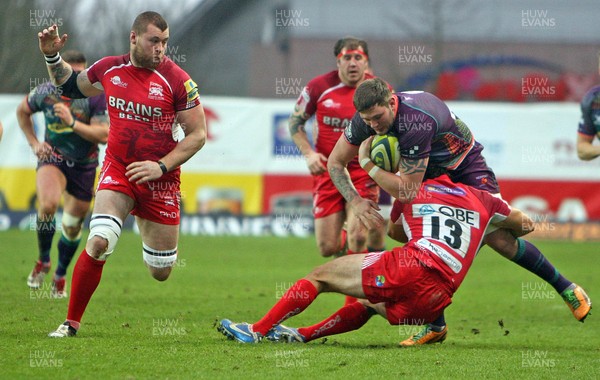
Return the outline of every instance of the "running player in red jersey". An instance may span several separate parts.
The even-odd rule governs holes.
[[[180,211],[180,166],[203,147],[206,137],[206,126],[203,108],[200,104],[197,86],[187,74],[165,55],[169,34],[167,22],[157,12],[143,12],[136,17],[130,35],[130,54],[102,58],[80,74],[75,74],[69,65],[62,61],[59,52],[67,40],[67,35],[59,36],[56,24],[38,33],[40,50],[44,54],[51,80],[70,98],[94,96],[104,90],[110,121],[110,126],[106,156],[99,180],[87,244],[74,269],[67,319],[49,337],[66,337],[75,335],[86,307],[100,280],[105,261],[115,248],[125,219],[129,213],[134,214],[143,243],[143,259],[152,276],[161,282],[167,279],[176,260]],[[185,137],[177,143],[172,133],[175,124],[181,124]]]
[[[600,85],[593,87],[586,93],[581,102],[581,111],[582,115],[578,126],[577,151],[579,159],[586,161],[593,160],[600,155],[600,146],[592,144],[595,138],[600,138]],[[599,63],[599,73],[600,71],[600,62]],[[600,61],[600,53],[599,60]]]
[[[264,317],[254,324],[232,322],[226,319],[218,323],[218,330],[229,338],[245,343],[256,343],[263,339],[282,342],[306,342],[327,336],[351,331],[361,327],[375,314],[380,314],[392,325],[404,324],[419,325],[435,320],[451,302],[451,298],[462,282],[472,263],[490,223],[509,229],[518,237],[533,230],[533,222],[519,210],[510,208],[506,202],[486,192],[475,189],[466,185],[454,183],[445,175],[425,181],[412,201],[403,205],[402,213],[404,226],[411,238],[406,245],[386,251],[340,257],[317,268],[293,285]],[[343,307],[326,319],[312,326],[300,328],[293,328],[280,325],[283,321],[302,312],[323,292],[336,292],[356,297],[362,300]]]
[[[309,81],[299,97],[289,121],[289,129],[293,140],[306,160],[308,168],[313,177],[313,212],[315,220],[315,234],[318,248],[322,256],[328,257],[340,253],[346,243],[342,230],[345,220],[347,223],[347,232],[348,254],[373,250],[382,250],[385,243],[385,228],[378,227],[367,230],[355,219],[351,210],[331,180],[326,168],[328,156],[355,113],[355,109],[352,100],[356,87],[363,81],[374,76],[366,72],[369,68],[368,46],[366,42],[352,37],[347,37],[337,41],[333,50],[337,61],[337,69],[316,77]],[[359,165],[357,160],[353,160],[347,167],[353,184],[361,195],[376,202],[379,196],[379,189],[374,182]],[[305,130],[305,124],[314,114],[316,118],[316,136],[314,150]]]
[[[62,96],[52,83],[46,82],[34,88],[17,107],[17,117],[19,125],[38,160],[36,176],[36,189],[38,205],[36,225],[38,248],[38,259],[27,280],[27,285],[34,289],[40,288],[51,265],[50,252],[55,231],[55,216],[62,196],[63,206],[61,225],[62,232],[58,245],[58,264],[52,280],[52,296],[58,298],[67,297],[65,274],[69,265],[80,244],[82,225],[90,207],[98,163],[99,143],[106,144],[109,126],[106,110],[106,103],[103,94],[83,99],[70,99]],[[64,52],[63,59],[77,72],[83,71],[87,65],[86,57],[79,51],[72,50]],[[45,141],[39,142],[34,129],[32,115],[38,112],[43,112],[45,120]]]

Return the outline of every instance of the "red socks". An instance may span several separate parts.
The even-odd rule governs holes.
[[[271,309],[264,317],[252,326],[254,332],[258,332],[264,336],[272,327],[283,322],[285,320],[300,313],[308,307],[318,295],[316,287],[309,281],[305,279],[301,279],[294,284]]]
[[[97,287],[100,281],[105,261],[96,260],[89,256],[85,248],[80,255],[73,270],[71,286],[71,292],[67,316],[67,320],[73,328],[78,329],[83,314],[86,308],[88,303]]]
[[[312,326],[298,329],[298,332],[304,337],[306,342],[325,336],[333,335],[355,330],[361,327],[370,319],[371,315],[366,307],[358,302],[356,302],[350,305],[346,305],[329,317],[322,321]]]

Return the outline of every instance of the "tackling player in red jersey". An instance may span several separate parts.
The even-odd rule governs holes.
[[[130,53],[122,56],[103,58],[81,73],[75,75],[69,65],[62,61],[59,52],[67,40],[67,35],[59,36],[56,24],[38,33],[40,49],[45,56],[51,80],[70,98],[94,96],[104,90],[110,121],[110,127],[106,155],[98,185],[88,241],[74,268],[70,301],[66,321],[49,337],[66,337],[75,335],[88,302],[99,283],[105,262],[116,246],[125,219],[129,213],[134,215],[142,237],[144,261],[154,279],[162,281],[167,279],[177,258],[178,229],[179,225],[180,166],[202,148],[206,139],[206,124],[196,85],[186,72],[165,56],[169,35],[168,23],[157,12],[143,12],[136,17],[129,37]],[[181,124],[185,136],[180,142],[175,141],[172,131],[175,123]]]
[[[348,254],[366,251],[368,247],[372,250],[380,250],[384,248],[385,230],[381,226],[367,230],[358,222],[330,178],[326,168],[328,156],[355,113],[355,109],[352,100],[357,86],[366,79],[374,77],[367,72],[369,68],[368,47],[366,42],[352,37],[337,40],[333,50],[337,61],[337,69],[316,77],[309,81],[299,97],[289,121],[289,129],[293,140],[306,160],[308,168],[313,177],[313,212],[315,220],[315,234],[318,248],[322,256],[328,257],[340,253],[346,243],[342,230],[346,220],[347,232]],[[353,160],[347,167],[353,184],[361,196],[377,202],[379,195],[379,189],[374,182],[360,166],[357,160]],[[316,118],[316,136],[314,150],[305,131],[305,124],[314,114]]]
[[[519,210],[510,208],[506,202],[486,192],[461,184],[453,183],[446,174],[436,178],[424,181],[415,198],[401,210],[404,217],[402,221],[410,239],[406,245],[386,251],[340,257],[317,268],[293,285],[264,317],[254,324],[232,322],[226,319],[219,323],[218,330],[229,338],[245,343],[255,343],[265,338],[272,341],[305,343],[318,338],[350,331],[360,328],[375,314],[381,314],[391,325],[406,324],[422,324],[434,321],[451,302],[451,298],[458,288],[469,269],[485,235],[488,224],[493,223],[498,227],[508,228],[518,237],[533,230],[533,221]],[[357,297],[361,300],[343,307],[326,319],[312,326],[301,328],[292,328],[281,325],[283,321],[302,312],[323,292],[335,292]]]

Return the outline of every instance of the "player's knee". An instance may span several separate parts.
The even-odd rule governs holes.
[[[101,237],[97,236],[89,236],[86,246],[86,251],[88,255],[97,260],[104,260],[111,254],[107,255],[105,253],[109,245],[107,240]]]
[[[105,260],[113,252],[116,245],[122,229],[122,221],[118,218],[114,216],[106,214],[93,214],[90,223],[90,232],[86,249],[93,258],[100,260]]]
[[[305,280],[306,279],[314,283],[325,284],[330,280],[330,275],[331,271],[330,266],[334,264],[335,259],[313,269],[309,274],[305,276]]]
[[[518,244],[516,239],[508,230],[504,229],[499,229],[486,236],[485,241],[490,247],[503,256],[511,260],[516,254],[518,249]]]
[[[172,267],[163,268],[159,268],[149,267],[150,272],[153,278],[161,282],[167,280],[170,275],[172,268]]]
[[[63,212],[61,223],[62,223],[62,233],[64,237],[71,241],[75,241],[81,238],[81,229],[83,221],[83,218],[79,218],[72,215],[66,212]]]
[[[40,199],[39,201],[38,212],[39,214],[50,217],[54,215],[57,212],[59,204],[58,201],[54,200],[46,200]]]
[[[143,259],[148,267],[153,278],[159,281],[163,281],[167,279],[171,273],[172,267],[175,263],[177,259],[177,247],[167,250],[157,250],[143,243]]]
[[[322,257],[328,257],[332,256],[336,254],[342,249],[341,244],[332,244],[329,242],[318,242],[318,250]]]
[[[358,234],[353,234],[348,236],[348,245],[349,249],[355,252],[361,252],[366,248],[367,236],[366,234],[362,233],[356,233]]]

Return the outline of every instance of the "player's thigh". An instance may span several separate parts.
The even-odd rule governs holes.
[[[317,242],[334,242],[338,243],[341,231],[343,226],[345,214],[343,211],[340,211],[320,218],[316,218],[314,222],[315,224],[315,235]]]
[[[64,211],[68,213],[73,216],[80,218],[84,218],[89,210],[91,202],[79,199],[75,197],[67,192],[65,192],[63,196],[64,200],[64,204],[63,207]]]
[[[126,194],[111,190],[104,189],[96,192],[93,210],[92,214],[108,214],[117,217],[123,222],[134,207],[134,200]]]
[[[37,198],[41,205],[42,205],[48,202],[59,204],[61,196],[66,187],[66,177],[59,168],[53,165],[45,165],[38,168],[36,175],[36,182]]]
[[[362,298],[365,297],[362,287],[362,276],[361,267],[365,254],[357,254],[353,255],[348,255],[337,258],[322,265],[313,270],[307,277],[320,283],[323,292],[336,292],[351,295]]]
[[[172,225],[156,223],[136,216],[136,222],[138,226],[143,243],[155,250],[162,251],[171,250],[178,246],[179,225]]]

